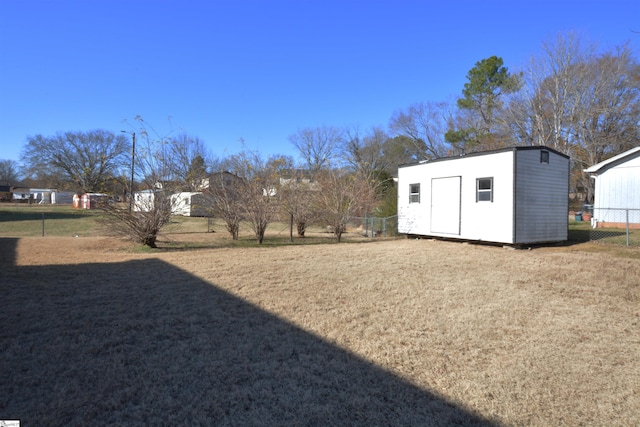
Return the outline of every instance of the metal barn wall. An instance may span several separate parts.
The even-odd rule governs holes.
[[[594,207],[607,208],[623,208],[640,209],[640,154],[639,156],[605,170],[602,174],[598,176],[595,185],[595,194]]]
[[[569,179],[569,159],[559,154],[549,151],[548,163],[541,162],[541,151],[547,151],[542,149],[516,150],[515,173],[516,177],[515,190],[516,198],[515,211],[514,243],[535,243],[561,241],[567,240],[568,235],[568,201]]]

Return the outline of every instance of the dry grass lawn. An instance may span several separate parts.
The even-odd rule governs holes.
[[[25,425],[165,424],[173,422],[190,425],[599,425],[640,426],[640,255],[636,247],[621,255],[588,250],[590,244],[523,250],[431,240],[396,240],[328,245],[136,251],[129,245],[113,238],[28,237],[20,239],[0,239],[3,267],[0,278],[3,308],[0,312],[0,374],[4,380],[0,398],[0,418],[21,418]]]

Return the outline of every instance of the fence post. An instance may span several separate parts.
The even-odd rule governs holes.
[[[626,214],[626,245],[628,248],[629,244],[630,231],[629,214],[629,209],[627,209],[625,210]]]
[[[368,237],[368,218],[365,213],[364,221],[365,225],[365,236]]]
[[[45,214],[43,211],[42,216],[42,237],[46,236],[45,235]]]
[[[386,222],[387,218],[385,218],[387,217],[383,218],[383,235],[386,239],[387,236],[386,229]]]

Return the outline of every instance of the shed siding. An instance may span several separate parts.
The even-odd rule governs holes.
[[[513,163],[514,159],[512,150],[498,153],[466,158],[467,162],[460,162],[459,169],[463,176],[462,184],[461,219],[461,237],[465,239],[483,241],[506,243],[513,243],[513,185],[514,181],[513,170]],[[493,178],[493,202],[476,202],[476,180],[480,178]]]
[[[516,195],[515,206],[515,234],[514,243],[529,243],[559,241],[566,240],[568,236],[568,199],[569,159],[549,151],[549,163],[541,163],[541,150],[517,150],[516,155],[516,163],[515,168],[516,182],[515,191]]]
[[[495,242],[512,243],[513,231],[513,151],[507,151],[485,155],[455,158],[402,167],[398,171],[398,210],[399,220],[398,229],[400,233],[444,237],[456,237],[469,240],[481,240]],[[434,179],[450,178],[460,176],[460,230],[458,235],[431,230],[432,184]],[[493,202],[476,202],[476,178],[493,178]],[[409,192],[410,184],[420,184],[420,203],[409,203],[410,197]]]
[[[419,164],[406,167],[399,168],[398,173],[398,228],[401,233],[424,235],[429,235],[431,190],[426,172],[424,168],[425,164]],[[419,200],[414,202],[410,202],[410,188],[411,184],[420,184]]]

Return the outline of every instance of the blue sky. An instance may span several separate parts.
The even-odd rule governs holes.
[[[278,1],[110,0],[56,1],[0,0],[0,159],[18,160],[29,135],[54,136],[57,132],[102,129],[118,132],[128,128],[137,114],[162,134],[183,131],[202,139],[214,155],[221,157],[241,151],[243,139],[247,147],[265,154],[296,154],[287,138],[301,128],[325,125],[366,129],[377,126],[386,128],[393,112],[420,101],[446,101],[461,93],[468,71],[477,61],[497,54],[513,72],[539,51],[541,43],[567,31],[578,31],[606,49],[629,41],[636,54],[640,47],[640,2],[636,0],[512,1],[358,1]]]

